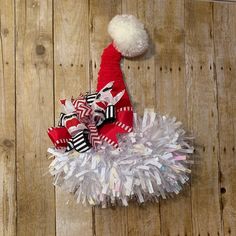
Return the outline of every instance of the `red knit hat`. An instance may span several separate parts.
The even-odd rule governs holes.
[[[58,124],[59,128],[49,128],[48,134],[54,144],[58,148],[66,148],[67,151],[76,150],[80,152],[86,151],[92,147],[96,148],[102,143],[101,139],[118,148],[117,134],[127,133],[132,131],[133,127],[133,110],[123,79],[120,63],[122,56],[131,57],[137,56],[143,53],[148,48],[148,37],[143,25],[133,15],[118,15],[113,18],[109,24],[108,31],[113,40],[103,52],[101,59],[101,64],[98,76],[97,89],[97,93],[92,94],[82,95],[75,99],[62,99],[61,103],[64,109],[64,113],[61,113],[60,119]]]
[[[109,123],[102,126],[99,130],[102,139],[114,146],[118,146],[117,138],[117,134],[131,132],[133,127],[133,111],[129,96],[124,83],[123,78],[122,72],[120,66],[120,62],[123,56],[128,57],[132,57],[137,56],[143,53],[147,50],[148,46],[148,37],[143,25],[137,18],[131,15],[117,15],[110,22],[108,27],[108,31],[113,40],[114,41],[105,48],[101,57],[101,62],[100,69],[98,75],[97,87],[97,91],[100,91],[104,86],[110,82],[114,81],[111,93],[114,97],[120,92],[124,90],[124,94],[118,102],[115,107],[116,111],[116,121],[113,123]]]

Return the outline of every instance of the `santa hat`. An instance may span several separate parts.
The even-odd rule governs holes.
[[[142,54],[147,50],[148,46],[148,36],[143,24],[133,15],[116,15],[110,22],[108,26],[108,32],[113,40],[104,50],[101,57],[101,62],[100,69],[98,75],[97,87],[97,91],[99,91],[107,84],[112,81],[114,81],[112,92],[113,97],[122,91],[125,90],[124,94],[115,107],[116,109],[116,121],[113,123],[107,124],[99,128],[99,132],[103,140],[113,145],[114,146],[118,146],[117,138],[117,134],[122,133],[127,133],[132,131],[133,125],[133,111],[129,96],[127,92],[125,84],[123,80],[123,75],[120,66],[120,62],[123,57],[134,57],[138,56]]]

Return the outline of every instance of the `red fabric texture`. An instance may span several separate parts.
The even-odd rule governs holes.
[[[120,100],[115,106],[117,110],[123,107],[132,107],[128,93],[123,79],[123,75],[120,66],[120,62],[122,58],[121,53],[117,51],[111,42],[104,50],[101,58],[101,62],[100,69],[98,74],[97,89],[98,93],[108,82],[114,81],[112,92],[113,97],[123,90],[126,90],[123,96]],[[108,124],[104,124],[103,126],[99,128],[99,134],[106,137],[110,140],[116,144],[118,144],[117,139],[117,134],[122,133],[128,133],[127,129],[125,129],[115,124],[119,122],[130,128],[134,127],[133,126],[133,111],[118,111],[116,115],[116,122]]]
[[[58,148],[65,148],[67,147],[67,143],[71,136],[65,127],[53,127],[48,129],[48,134],[51,140],[57,149]]]

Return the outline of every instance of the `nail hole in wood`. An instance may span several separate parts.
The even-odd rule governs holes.
[[[200,67],[200,70],[202,70],[202,64]]]
[[[231,228],[229,228],[228,231],[229,234],[231,234]]]
[[[232,150],[234,153],[235,151],[235,147],[233,145]]]
[[[162,67],[160,67],[160,71],[162,71]]]
[[[4,140],[3,141],[3,145],[8,148],[14,147],[13,146],[13,142],[11,140],[7,139],[6,139]]]
[[[224,147],[224,149],[223,150],[225,154],[226,152],[226,147]]]
[[[208,231],[207,235],[210,236],[210,233]]]
[[[4,29],[3,30],[3,34],[5,37],[9,34],[9,30],[6,28]]]
[[[130,66],[126,67],[129,69],[130,69]]]
[[[59,66],[62,66],[62,64],[59,64]]]
[[[148,71],[150,68],[150,66],[147,66]]]
[[[222,194],[226,193],[226,191],[225,187],[221,187],[221,189],[220,190]]]
[[[212,66],[210,64],[210,70],[212,70]]]
[[[80,64],[80,67],[83,68],[83,64]]]
[[[221,70],[223,70],[223,67],[221,67]]]
[[[72,67],[75,65],[71,64],[71,68]]]
[[[181,67],[179,67],[178,70],[181,71]]]
[[[191,70],[193,70],[193,66],[191,64]]]
[[[204,145],[203,147],[203,151],[204,153],[206,149]]]
[[[229,67],[230,72],[231,71],[231,67]]]
[[[170,72],[172,72],[172,68],[170,68]]]
[[[140,68],[140,66],[138,66],[138,71]]]
[[[6,62],[6,65],[10,64],[8,63],[10,62]]]
[[[95,62],[94,67],[96,70],[96,64]]]
[[[39,55],[43,55],[44,54],[46,50],[44,46],[42,45],[37,45],[36,48],[36,54]]]
[[[215,146],[213,146],[213,152],[215,152]]]
[[[211,115],[211,117],[214,117],[214,112],[212,110]]]

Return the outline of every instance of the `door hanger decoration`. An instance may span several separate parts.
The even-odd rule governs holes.
[[[116,15],[109,24],[108,30],[113,42],[106,47],[102,53],[100,69],[98,74],[97,89],[95,93],[82,94],[75,98],[60,100],[63,111],[60,115],[57,127],[48,128],[48,134],[54,146],[47,150],[54,158],[49,167],[49,171],[54,177],[54,184],[75,195],[76,201],[80,203],[107,207],[113,205],[120,205],[127,206],[129,200],[133,199],[141,203],[151,200],[156,200],[177,194],[182,190],[183,186],[189,179],[191,160],[190,156],[193,152],[193,148],[190,144],[191,137],[187,137],[180,123],[175,118],[158,114],[151,109],[145,109],[143,117],[139,117],[134,111],[124,82],[120,64],[122,57],[135,57],[144,53],[148,47],[148,36],[142,23],[132,15]]]

